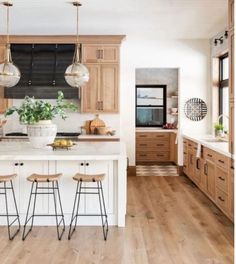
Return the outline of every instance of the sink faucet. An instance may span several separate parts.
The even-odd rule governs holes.
[[[228,119],[229,121],[229,116],[225,115],[226,114],[221,114],[220,116],[219,114],[218,121],[219,124],[220,120],[220,119],[224,117]]]

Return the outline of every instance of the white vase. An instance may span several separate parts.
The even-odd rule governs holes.
[[[57,126],[50,121],[52,120],[42,120],[37,123],[32,125],[28,125],[27,128],[27,132],[29,140],[33,148],[43,148],[49,144],[53,143],[55,139],[57,131]]]

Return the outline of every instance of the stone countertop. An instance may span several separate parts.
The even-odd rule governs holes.
[[[32,148],[29,142],[0,142],[0,160],[111,160],[126,159],[126,145],[122,142],[79,142],[69,150],[57,150],[53,151],[51,147],[46,147],[43,149],[36,149]]]
[[[177,133],[178,131],[178,129],[167,129],[152,127],[138,127],[137,129],[136,127],[136,132],[159,132],[166,133],[164,132],[172,133],[170,132],[174,133]]]
[[[202,145],[206,147],[224,155],[228,157],[229,157],[233,158],[232,154],[229,151],[229,143],[227,142],[221,141],[223,142],[211,142],[207,141],[207,139],[210,140],[215,138],[211,135],[195,135],[185,134],[184,132],[183,137],[193,141]]]

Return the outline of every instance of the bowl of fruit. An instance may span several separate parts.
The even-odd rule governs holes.
[[[73,141],[65,139],[56,139],[52,144],[48,144],[49,147],[50,145],[53,149],[54,150],[60,149],[64,149],[68,150],[75,145],[77,144],[73,142]]]

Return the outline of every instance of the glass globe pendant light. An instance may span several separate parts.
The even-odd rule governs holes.
[[[79,21],[79,7],[83,5],[81,3],[77,1],[78,2],[73,2],[73,4],[77,9],[77,15],[76,40],[75,51],[72,63],[71,65],[67,67],[65,74],[65,79],[66,81],[70,86],[78,88],[84,85],[89,79],[89,72],[87,68],[81,63],[81,46],[79,43],[78,27]]]
[[[9,7],[13,6],[13,4],[9,2],[3,2],[3,5],[7,7],[7,35],[6,48],[4,61],[0,64],[0,86],[7,87],[7,88],[15,86],[19,81],[21,76],[19,69],[13,64],[11,54],[9,38]]]

